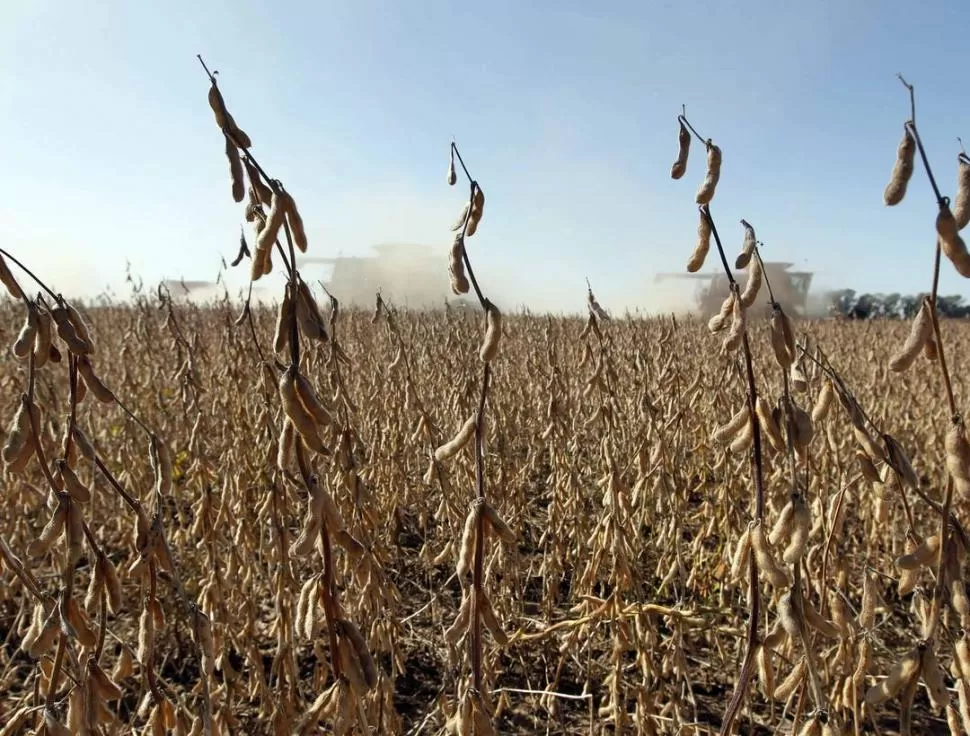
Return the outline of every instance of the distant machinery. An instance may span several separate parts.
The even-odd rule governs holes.
[[[764,262],[764,271],[776,299],[788,313],[794,316],[805,316],[809,289],[814,274],[807,272],[797,272],[787,270],[794,264],[781,262]],[[707,315],[717,312],[729,292],[729,282],[723,271],[710,273],[660,273],[654,278],[657,282],[680,279],[698,280],[699,286],[696,296],[697,311]],[[767,302],[767,290],[763,285],[758,303]],[[747,278],[734,274],[742,288]]]
[[[414,308],[439,308],[448,303],[463,303],[463,299],[455,297],[450,288],[446,254],[443,250],[413,245],[384,244],[373,246],[374,256],[302,257],[297,262],[299,267],[317,264],[329,267],[329,274],[321,283],[345,306],[372,306],[377,292],[395,306]]]

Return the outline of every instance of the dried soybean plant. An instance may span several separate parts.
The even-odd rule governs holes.
[[[721,723],[720,734],[731,733],[747,693],[748,686],[756,672],[765,696],[777,699],[774,677],[773,650],[790,641],[803,652],[793,674],[807,671],[814,709],[804,728],[833,729],[821,683],[811,629],[826,629],[824,620],[805,598],[802,567],[812,525],[806,479],[799,477],[797,464],[804,461],[813,434],[811,416],[794,403],[790,389],[792,382],[805,383],[798,364],[791,320],[771,293],[753,226],[741,219],[744,234],[741,250],[734,263],[736,269],[747,269],[747,278],[742,290],[729,265],[710,207],[721,174],[721,149],[710,139],[703,138],[690,123],[684,110],[678,118],[680,151],[670,175],[677,180],[685,173],[691,133],[706,144],[708,169],[696,196],[699,218],[695,248],[687,263],[687,272],[698,272],[707,258],[713,238],[730,290],[718,313],[709,319],[708,328],[712,333],[726,332],[721,353],[734,360],[741,348],[741,374],[746,385],[747,401],[728,421],[715,430],[713,437],[716,442],[729,443],[732,453],[749,453],[751,476],[754,488],[753,516],[733,552],[731,570],[738,577],[748,565],[748,630],[739,678]],[[763,283],[767,286],[772,313],[770,329],[772,351],[781,371],[784,391],[780,404],[773,408],[757,390],[748,333],[749,312],[756,303]],[[766,491],[765,441],[780,454],[787,454],[789,470],[787,500],[770,532],[767,527],[768,495]],[[763,601],[758,577],[772,590],[777,622],[768,636],[758,635]],[[777,548],[783,541],[788,543],[779,562]]]
[[[340,379],[338,364],[344,356],[334,336],[338,305],[332,298],[329,325],[296,265],[296,251],[306,252],[308,243],[305,226],[294,199],[279,180],[270,178],[251,152],[251,142],[228,111],[216,79],[199,56],[210,83],[208,100],[225,142],[234,202],[240,203],[248,196],[246,219],[254,224],[255,246],[251,256],[251,283],[272,272],[274,251],[282,263],[286,280],[277,318],[273,352],[288,356],[288,364],[265,360],[260,365],[267,384],[277,387],[281,413],[275,453],[277,479],[270,485],[276,507],[285,507],[285,493],[278,481],[301,487],[308,496],[302,531],[287,549],[284,524],[278,519],[280,551],[276,581],[278,649],[278,689],[283,697],[272,716],[276,733],[309,733],[325,718],[335,733],[348,734],[356,727],[366,734],[373,712],[382,719],[386,699],[378,694],[376,707],[366,707],[382,676],[360,629],[340,600],[335,561],[337,545],[374,582],[382,577],[369,551],[347,528],[326,472],[315,472],[314,464],[336,461],[335,471],[353,495],[359,490],[346,411],[354,407]],[[327,630],[330,682],[302,715],[292,713],[293,695],[301,687],[293,656],[296,633],[314,640],[323,625]],[[308,374],[310,346],[326,342],[337,394],[335,406],[313,387]],[[317,551],[322,559],[322,569],[308,577],[302,584],[294,611],[288,590],[295,561]],[[295,460],[296,477],[290,472]]]
[[[954,719],[955,713],[944,685],[936,653],[944,647],[946,636],[939,627],[953,608],[961,630],[970,629],[970,611],[963,586],[963,563],[966,553],[966,538],[958,527],[956,536],[951,536],[951,525],[959,525],[951,516],[955,492],[958,499],[966,500],[970,491],[970,446],[963,414],[957,407],[940,326],[937,299],[942,254],[946,257],[961,276],[970,278],[970,255],[960,233],[970,220],[970,164],[963,149],[958,156],[957,194],[952,210],[950,199],[942,194],[928,160],[916,122],[915,88],[901,76],[897,76],[909,93],[910,117],[904,124],[904,134],[897,151],[897,159],[884,194],[885,205],[896,206],[903,201],[914,170],[915,152],[919,154],[936,201],[936,242],[931,291],[922,301],[907,339],[890,358],[889,369],[897,374],[906,371],[921,357],[938,365],[946,400],[949,423],[944,442],[946,477],[941,502],[933,503],[939,514],[939,531],[925,540],[911,527],[907,554],[895,561],[905,577],[916,580],[912,572],[927,566],[935,575],[931,606],[921,617],[920,634],[913,648],[901,656],[886,678],[870,689],[866,697],[867,706],[875,707],[899,695],[901,712],[901,731],[911,717],[912,702],[921,678],[926,686],[932,705]],[[970,728],[966,703],[970,675],[958,653],[967,647],[964,634],[957,638],[951,671],[958,683],[965,728]],[[921,481],[906,460],[902,474],[913,491],[922,494]],[[891,455],[895,448],[887,443],[887,452]]]
[[[702,267],[710,248],[710,239],[713,235],[731,290],[719,312],[708,324],[712,333],[722,330],[729,315],[733,321],[721,351],[734,357],[738,348],[742,348],[747,387],[747,406],[739,411],[722,434],[739,435],[746,440],[739,449],[751,448],[750,459],[751,474],[754,487],[754,529],[758,537],[764,518],[765,495],[763,481],[762,438],[760,422],[756,409],[758,399],[746,326],[746,316],[740,289],[727,262],[710,210],[710,205],[720,178],[722,157],[720,148],[710,140],[700,135],[688,120],[685,107],[678,117],[680,151],[671,172],[672,178],[679,179],[686,171],[691,133],[704,143],[707,151],[707,172],[695,198],[699,213],[698,240],[687,266],[689,272],[695,272]],[[748,588],[749,626],[743,663],[735,690],[722,722],[721,734],[730,733],[735,719],[743,703],[744,695],[752,675],[759,644],[758,628],[761,611],[761,595],[759,585],[759,555],[748,555]]]
[[[12,348],[13,356],[27,364],[26,384],[2,451],[7,478],[18,476],[27,484],[28,468],[35,461],[47,486],[46,503],[50,519],[25,550],[30,562],[22,562],[6,539],[0,538],[0,559],[35,600],[29,626],[20,645],[25,653],[39,660],[39,671],[34,674],[33,706],[22,704],[11,722],[23,724],[41,717],[36,733],[59,734],[92,734],[120,726],[121,713],[111,708],[130,692],[117,684],[138,667],[142,698],[129,717],[129,728],[138,720],[154,731],[190,727],[197,732],[213,733],[210,687],[213,653],[210,620],[187,595],[165,529],[164,512],[172,491],[173,462],[167,444],[116,395],[94,371],[96,344],[88,324],[76,306],[57,294],[11,254],[0,249],[0,279],[12,297],[23,301],[26,311],[25,322]],[[155,484],[147,504],[125,489],[79,424],[79,406],[89,392],[101,405],[116,405],[148,438],[148,457]],[[161,603],[160,580],[170,584],[199,649],[200,704],[191,709],[157,671],[156,642],[168,619]],[[138,582],[142,597],[136,648],[124,641],[120,615],[125,605],[122,579],[106,549],[92,510],[107,503],[98,497],[102,480],[129,509],[134,519],[131,541],[135,556],[124,577]],[[62,424],[53,416],[59,402],[53,387],[43,399],[38,388],[45,372],[60,364],[67,369],[68,415]],[[31,300],[2,257],[7,257],[44,291]],[[48,557],[56,568],[60,541],[64,541],[59,570],[52,577],[60,583],[54,592],[41,581],[51,576],[34,572]],[[109,636],[123,647],[112,676],[105,671],[106,641]],[[78,573],[90,576],[86,597],[79,599]],[[54,431],[63,426],[62,440],[55,440]],[[117,617],[109,629],[109,613]]]
[[[458,701],[448,723],[450,731],[461,736],[496,734],[493,718],[495,709],[485,677],[484,664],[484,625],[499,646],[504,646],[508,638],[485,589],[484,570],[486,534],[491,533],[507,545],[515,542],[515,534],[486,497],[485,478],[485,448],[486,432],[485,413],[488,402],[493,360],[497,357],[502,331],[502,314],[484,294],[476,278],[467,252],[466,241],[476,233],[483,217],[485,196],[480,184],[471,176],[456,145],[452,141],[447,179],[449,186],[457,182],[455,163],[457,159],[469,184],[469,198],[453,228],[455,234],[450,253],[449,273],[453,292],[459,295],[469,292],[469,284],[473,288],[485,315],[485,333],[478,354],[483,364],[481,391],[476,413],[466,419],[452,439],[438,447],[434,452],[435,460],[440,463],[452,459],[473,439],[476,474],[476,492],[466,517],[459,545],[456,571],[462,586],[462,600],[458,615],[444,635],[449,646],[455,646],[466,637],[472,677],[458,684]]]

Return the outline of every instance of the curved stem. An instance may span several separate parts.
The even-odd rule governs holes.
[[[948,205],[949,201],[941,193],[928,161],[928,159],[918,131],[914,122],[911,121],[906,124],[906,128],[910,131],[916,141],[918,150],[938,204],[941,209]]]
[[[720,732],[721,736],[729,734],[742,705],[749,682],[753,674],[754,659],[759,645],[758,634],[760,611],[760,589],[758,585],[758,568],[756,556],[752,554],[749,561],[749,595],[750,601],[748,633],[745,656],[735,689],[722,721]],[[757,394],[750,347],[747,333],[745,329],[742,333],[742,345],[747,385],[747,399],[749,419],[753,432],[753,449],[751,455],[751,467],[755,488],[755,523],[763,523],[765,502],[760,422],[756,410]],[[720,238],[708,206],[703,204],[701,211],[710,225],[721,261],[735,297],[738,298],[738,287],[729,267]]]
[[[473,183],[473,180],[467,168],[459,151],[456,143],[453,140],[451,144],[451,149],[454,154],[457,158],[464,172],[466,177],[470,183]]]
[[[693,126],[686,117],[686,113],[685,106],[682,106],[683,113],[678,116],[678,120],[684,124],[691,132],[695,136],[706,145],[708,139],[704,138]]]
[[[61,299],[58,294],[52,291],[48,286],[17,258],[4,249],[0,247],[0,253],[17,265],[22,270],[43,289],[54,301],[59,303]]]

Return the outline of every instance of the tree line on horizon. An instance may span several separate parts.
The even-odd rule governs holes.
[[[922,300],[927,294],[922,292],[914,295],[871,293],[858,294],[853,289],[843,289],[828,293],[828,310],[833,315],[850,319],[913,319],[917,313]],[[937,308],[940,316],[944,318],[970,318],[970,304],[965,303],[962,295],[937,295]]]

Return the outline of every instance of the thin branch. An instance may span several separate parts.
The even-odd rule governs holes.
[[[686,117],[686,109],[685,105],[682,105],[682,114],[678,116],[678,120],[684,124],[691,132],[695,136],[706,145],[708,139],[701,135],[693,126]]]

